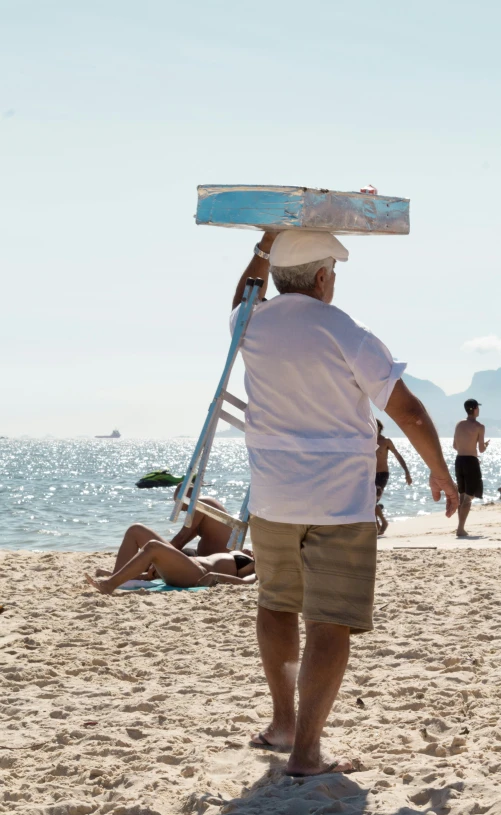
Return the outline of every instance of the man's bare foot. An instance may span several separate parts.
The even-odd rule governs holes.
[[[111,595],[114,589],[109,586],[109,581],[106,579],[100,580],[96,580],[87,574],[85,572],[85,578],[88,583],[98,591],[101,593]]]
[[[95,571],[95,577],[108,577],[112,575],[112,571],[104,569],[98,568]]]
[[[263,731],[259,733],[253,734],[249,743],[252,747],[264,749],[291,752],[295,734],[293,728],[289,731],[280,730],[271,725]]]
[[[320,775],[327,773],[349,773],[353,771],[353,763],[346,757],[338,757],[330,758],[323,756],[316,762],[312,763],[300,760],[291,755],[285,770],[285,774],[292,777],[304,777]]]
[[[468,533],[469,534],[466,530],[462,529],[463,530],[457,529],[456,534],[457,537],[468,537]]]

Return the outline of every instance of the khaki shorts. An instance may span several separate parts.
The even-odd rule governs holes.
[[[368,522],[340,525],[304,525],[273,522],[252,515],[249,523],[259,585],[259,605],[272,610],[303,614],[305,620],[331,623],[350,627],[352,635],[373,629],[372,617],[377,553],[377,535],[375,522]]]

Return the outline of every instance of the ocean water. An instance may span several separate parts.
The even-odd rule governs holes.
[[[144,523],[166,537],[172,536],[182,525],[182,520],[174,524],[168,520],[173,506],[171,489],[138,490],[134,484],[140,477],[150,471],[167,467],[176,475],[184,474],[194,447],[195,439],[155,440],[13,440],[0,440],[0,548],[30,550],[91,551],[116,550],[127,527],[134,522]],[[398,439],[395,443],[407,462],[414,480],[411,487],[406,486],[399,464],[390,456],[391,477],[383,501],[388,519],[393,520],[443,510],[443,504],[434,504],[427,487],[428,471],[406,439]],[[246,450],[242,440],[219,439],[215,441],[205,479],[210,485],[202,491],[221,500],[231,514],[238,512],[249,480]],[[501,439],[494,439],[482,460],[485,502],[499,499],[497,489],[501,484]],[[442,444],[451,472],[455,455],[450,439],[442,439]]]

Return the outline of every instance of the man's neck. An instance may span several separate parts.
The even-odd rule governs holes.
[[[315,291],[293,290],[294,291],[289,291],[284,294],[298,294],[316,299],[322,302],[323,302],[322,295],[318,293]]]
[[[474,423],[476,423],[477,422],[477,418],[473,416],[467,416],[467,421]]]

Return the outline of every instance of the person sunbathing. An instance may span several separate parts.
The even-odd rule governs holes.
[[[157,540],[150,540],[121,568],[110,576],[102,579],[96,579],[84,574],[88,583],[103,594],[112,594],[114,590],[127,581],[136,578],[138,574],[144,574],[152,566],[161,578],[169,585],[181,588],[187,588],[201,586],[210,586],[220,583],[226,583],[240,585],[250,585],[257,581],[253,557],[242,552],[218,553],[205,557],[190,557],[177,549],[170,543]]]
[[[219,521],[208,516],[197,510],[194,514],[192,523],[190,527],[184,527],[169,541],[152,529],[140,523],[133,524],[127,529],[117,555],[113,570],[98,568],[95,573],[95,577],[108,577],[118,572],[147,543],[151,540],[155,540],[165,543],[169,543],[177,549],[181,550],[198,536],[199,538],[195,551],[186,551],[185,554],[205,557],[218,553],[225,553],[227,545],[232,529]],[[158,576],[153,565],[149,564],[146,570],[142,573],[134,575],[135,579],[150,580]],[[209,496],[201,496],[200,501],[222,511],[227,512],[226,508],[217,500]],[[177,499],[182,485],[176,488],[173,499]],[[182,511],[186,511],[189,506],[186,502],[182,507]],[[192,489],[190,488],[186,497],[191,498]],[[253,554],[248,550],[244,550],[248,554]]]

